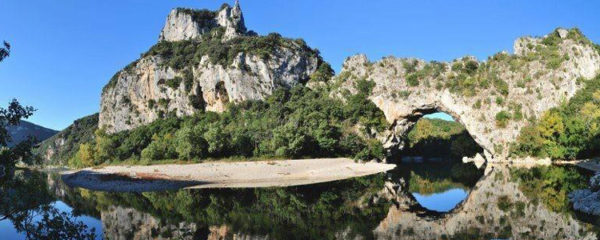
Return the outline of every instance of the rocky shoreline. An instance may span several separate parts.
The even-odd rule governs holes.
[[[568,196],[570,201],[573,205],[573,209],[577,211],[596,216],[600,216],[600,172],[597,172],[590,180],[590,188],[586,189],[582,189],[571,192]]]

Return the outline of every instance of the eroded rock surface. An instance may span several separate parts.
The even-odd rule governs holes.
[[[373,81],[375,85],[369,98],[384,112],[387,119],[392,125],[391,133],[385,141],[387,148],[403,148],[403,137],[419,118],[426,114],[437,112],[446,112],[464,125],[475,141],[483,147],[488,158],[504,159],[507,155],[510,143],[515,140],[523,127],[532,119],[539,118],[547,110],[574,96],[575,92],[584,86],[583,80],[595,77],[600,68],[600,58],[598,47],[585,38],[577,29],[559,29],[541,38],[526,37],[516,40],[514,46],[514,55],[503,52],[497,54],[482,62],[472,57],[466,57],[446,63],[436,62],[427,62],[417,59],[387,57],[377,62],[370,62],[365,55],[359,55],[348,58],[345,62],[336,82],[342,86],[339,96],[344,96],[345,89],[355,93],[357,84],[361,80]]]
[[[165,224],[148,213],[143,213],[131,208],[125,208],[117,206],[110,206],[107,211],[102,211],[101,214],[103,233],[105,239],[125,240],[128,239],[194,239],[194,234],[196,231],[196,224],[182,222],[178,224]]]
[[[198,10],[179,8],[172,10],[168,16],[165,25],[162,30],[159,37],[159,41],[165,41],[200,40],[202,35],[210,32],[217,27],[223,27],[225,30],[223,41],[225,41],[247,34],[247,30],[245,26],[243,15],[238,1],[237,0],[234,7],[224,4],[221,9],[215,12],[204,10]]]
[[[286,39],[274,34],[263,37],[249,34],[246,30],[239,4],[232,8],[227,6],[216,12],[205,10],[177,9],[172,11],[160,36],[160,42],[141,58],[116,74],[104,89],[102,95],[99,125],[111,133],[127,130],[150,123],[167,115],[186,116],[202,110],[222,112],[228,103],[235,103],[247,100],[262,100],[276,89],[282,87],[288,88],[306,82],[322,61],[317,51],[311,49],[301,40]]]

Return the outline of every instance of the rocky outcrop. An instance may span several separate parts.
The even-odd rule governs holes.
[[[237,0],[234,7],[224,4],[219,11],[199,10],[179,8],[172,10],[168,16],[165,25],[160,34],[159,41],[201,40],[202,35],[210,32],[214,29],[220,27],[225,28],[223,39],[225,41],[247,34],[242,12],[238,1]]]
[[[594,78],[600,69],[600,54],[596,47],[576,29],[558,29],[549,35],[539,38],[527,37],[518,39],[515,43],[513,55],[503,52],[490,57],[487,61],[478,61],[472,57],[466,57],[446,63],[434,62],[426,62],[422,60],[388,57],[376,62],[370,62],[364,54],[347,58],[335,83],[342,86],[338,96],[345,96],[344,91],[356,92],[357,84],[362,80],[373,81],[375,85],[369,98],[383,111],[388,121],[392,126],[384,142],[389,149],[402,149],[404,136],[420,117],[429,113],[442,112],[448,113],[464,126],[477,143],[484,148],[487,159],[503,159],[507,156],[510,143],[516,139],[521,130],[528,122],[540,117],[547,110],[574,96],[577,90],[583,87],[582,79]]]
[[[222,112],[228,103],[235,103],[247,100],[262,100],[276,89],[282,87],[288,88],[306,82],[322,62],[318,52],[306,46],[303,40],[285,39],[276,34],[265,36],[247,36],[239,4],[232,8],[226,6],[218,12],[184,10],[178,9],[172,11],[160,36],[161,41],[139,60],[117,73],[105,88],[102,94],[99,124],[111,133],[130,129],[147,124],[167,115],[186,116],[202,110]],[[206,15],[215,17],[206,19]]]
[[[600,173],[598,173],[590,179],[590,188],[586,189],[577,190],[573,192],[568,195],[570,201],[573,205],[573,209],[591,215],[600,216]]]
[[[212,226],[208,226],[208,229],[202,229],[195,223],[182,222],[176,223],[166,223],[147,213],[141,212],[132,208],[126,208],[118,206],[110,206],[108,209],[101,212],[102,226],[105,239],[125,240],[130,239],[138,240],[145,239],[204,239],[213,240],[228,239],[251,240],[262,240],[271,239],[267,236],[258,234],[240,233],[235,232],[228,225]]]

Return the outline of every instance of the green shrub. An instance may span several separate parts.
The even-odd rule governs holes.
[[[326,82],[330,80],[334,75],[335,73],[329,64],[325,62],[323,62],[315,72],[310,76],[310,80],[320,82]]]
[[[501,196],[500,195],[497,199],[497,204],[498,208],[504,212],[508,212],[512,210],[514,205],[512,201],[505,195]]]
[[[166,80],[166,85],[171,88],[174,89],[180,88],[179,87],[182,81],[182,78],[180,77],[176,77],[171,79]]]
[[[501,128],[505,128],[511,118],[511,114],[505,111],[501,111],[497,113],[495,117],[496,122],[496,126]]]
[[[414,73],[410,73],[412,74],[407,75],[406,80],[409,86],[418,86],[420,82],[419,79],[419,75]]]

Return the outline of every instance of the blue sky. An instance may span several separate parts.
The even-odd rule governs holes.
[[[600,42],[600,1],[452,1],[407,1],[387,0],[375,1],[353,0],[241,0],[247,27],[261,34],[276,32],[291,38],[303,37],[310,46],[320,49],[323,56],[338,72],[345,57],[364,52],[373,61],[389,55],[401,57],[417,57],[429,60],[449,60],[466,55],[473,55],[481,59],[502,50],[512,51],[512,43],[517,37],[527,35],[543,35],[558,27],[579,27],[593,42]],[[0,0],[0,40],[8,40],[13,46],[12,55],[0,64],[0,104],[6,105],[10,99],[15,98],[38,109],[31,121],[55,129],[63,129],[79,118],[98,111],[101,89],[115,72],[134,60],[156,42],[169,10],[177,6],[216,9],[225,1],[233,5],[233,0],[179,0],[175,1],[119,0],[92,1],[76,0],[51,1],[45,0]]]

